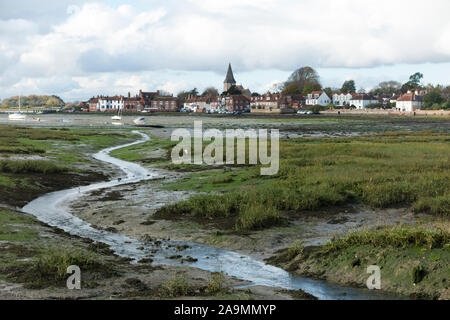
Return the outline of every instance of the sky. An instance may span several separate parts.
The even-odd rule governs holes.
[[[55,94],[67,101],[85,100],[95,95],[136,94],[139,90],[152,91],[159,89],[175,93],[196,87],[200,91],[210,86],[222,89],[228,63],[232,64],[236,81],[252,91],[264,92],[273,88],[274,84],[285,81],[294,70],[303,66],[313,66],[319,73],[323,87],[339,88],[345,80],[354,79],[358,88],[369,90],[382,81],[395,80],[404,83],[414,72],[423,72],[423,83],[450,85],[450,0],[419,1],[415,0],[215,0],[96,0],[0,0],[0,99],[20,94]]]

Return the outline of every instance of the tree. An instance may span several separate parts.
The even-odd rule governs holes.
[[[241,95],[242,93],[242,91],[238,89],[235,85],[232,85],[229,89],[228,91],[222,93],[222,97],[224,95]]]
[[[433,105],[438,104],[438,105],[442,104],[445,100],[444,98],[439,91],[440,90],[434,89],[424,96],[423,100],[425,108],[428,109],[433,107]]]
[[[193,96],[196,97],[198,96],[198,92],[197,88],[192,89],[189,93]]]
[[[411,90],[419,88],[421,85],[421,79],[423,79],[423,74],[419,72],[416,72],[416,73],[410,76],[409,81],[402,86],[402,92],[405,93],[409,90]]]
[[[441,93],[446,101],[450,101],[450,86],[448,86],[444,88],[441,91]]]
[[[324,89],[324,92],[331,98],[333,93],[332,89],[329,87],[328,87]]]
[[[288,94],[286,95],[293,94],[300,94],[302,93],[298,87],[297,84],[293,83],[292,83],[288,85],[287,85],[282,92],[284,93],[282,94]]]
[[[218,96],[219,94],[218,90],[216,88],[212,87],[207,87],[202,94],[202,96],[213,98]]]
[[[65,102],[59,97],[54,95],[52,96],[45,96],[31,95],[29,96],[21,96],[21,106],[27,108],[27,107],[31,108],[44,107],[65,107]],[[14,108],[19,106],[19,97],[15,96],[4,100],[2,104],[6,107],[10,107]]]
[[[420,85],[421,79],[423,79],[423,74],[419,72],[414,73],[416,74],[411,75],[409,79],[409,83],[414,87],[412,88],[418,88]]]
[[[302,91],[302,94],[309,94],[313,92],[314,91],[320,91],[322,88],[320,84],[316,83],[306,82]]]
[[[258,97],[261,95],[257,92],[254,92],[250,95],[253,97]]]
[[[371,92],[372,95],[379,96],[392,96],[396,94],[400,94],[401,92],[402,84],[396,81],[383,81],[385,82],[380,82]]]
[[[310,91],[312,87],[321,89],[320,78],[317,72],[311,67],[307,67],[300,68],[293,72],[286,82],[285,81],[283,93],[287,93],[288,89],[292,94],[294,90],[295,92],[298,93],[303,93],[306,85],[308,88],[304,91]],[[294,89],[294,85],[296,86],[298,90],[295,90]]]
[[[355,81],[353,80],[348,80],[344,82],[342,88],[341,87],[341,92],[345,94],[350,93],[354,93],[356,92],[356,88]]]

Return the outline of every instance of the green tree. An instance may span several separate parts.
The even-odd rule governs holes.
[[[302,91],[302,94],[308,94],[314,91],[320,91],[322,88],[320,84],[316,83],[308,83],[310,82],[306,83]]]
[[[329,87],[328,87],[324,89],[324,91],[328,96],[328,97],[332,98],[333,92],[331,88]]]
[[[241,95],[242,93],[242,91],[238,89],[235,85],[232,85],[229,89],[228,91],[222,93],[222,95]]]
[[[300,94],[302,93],[298,87],[297,84],[293,83],[291,83],[284,88],[283,93],[284,94],[288,94],[286,95],[293,94]]]
[[[341,87],[341,92],[345,94],[348,93],[354,93],[356,92],[356,88],[355,81],[353,80],[348,80],[344,82],[342,88]]]
[[[419,88],[421,85],[421,79],[423,79],[423,74],[419,72],[416,72],[416,73],[410,76],[409,81],[402,86],[402,92],[405,93],[409,90],[411,90]]]
[[[423,100],[425,109],[428,109],[433,107],[433,105],[438,104],[438,105],[442,104],[445,100],[444,98],[439,91],[440,90],[434,89],[424,96]]]

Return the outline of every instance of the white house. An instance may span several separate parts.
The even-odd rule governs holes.
[[[123,96],[119,96],[109,97],[100,96],[98,99],[97,106],[97,110],[102,111],[110,111],[115,110],[124,109],[124,105],[125,105]]]
[[[320,105],[321,106],[326,106],[330,104],[331,104],[331,100],[328,96],[324,91],[313,91],[313,92],[307,95],[306,104],[308,106]]]
[[[410,92],[408,93],[403,95],[399,98],[397,99],[396,104],[396,108],[402,111],[409,112],[422,109],[423,105],[423,96],[415,93]]]
[[[353,106],[357,108],[358,109],[365,109],[368,105],[375,104],[379,103],[379,101],[373,97],[367,94],[358,94],[354,95],[350,102],[350,106]]]
[[[351,104],[351,99],[357,94],[353,93],[339,93],[341,94],[335,93],[332,98],[333,98],[333,104],[336,106],[341,106],[339,107],[346,106],[350,106]]]
[[[188,110],[194,112],[204,112],[202,111],[208,112],[211,108],[211,103],[212,99],[208,97],[197,97],[195,98],[191,98],[187,100],[186,101],[183,106],[185,110]]]

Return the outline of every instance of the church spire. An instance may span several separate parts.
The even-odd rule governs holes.
[[[229,63],[229,65],[226,77],[224,81],[224,92],[228,91],[232,86],[236,85],[236,82],[234,78],[233,72],[231,67],[231,63]]]
[[[234,80],[233,72],[231,67],[231,63],[229,63],[229,65],[226,77],[224,83],[229,84],[235,85],[236,83],[235,78]]]

